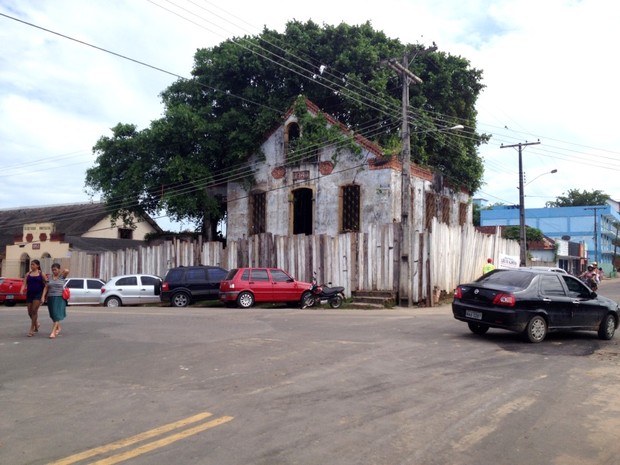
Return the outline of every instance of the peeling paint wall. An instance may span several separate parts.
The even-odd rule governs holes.
[[[353,184],[360,185],[360,231],[366,231],[370,225],[400,222],[401,214],[401,179],[400,162],[393,160],[384,160],[381,165],[371,163],[376,161],[377,155],[364,147],[361,156],[341,152],[334,163],[334,150],[320,149],[318,161],[289,165],[284,154],[286,124],[296,120],[293,115],[263,143],[261,149],[265,159],[254,156],[250,159],[250,166],[255,175],[256,184],[249,191],[236,183],[228,183],[228,213],[227,236],[231,241],[251,236],[251,210],[250,197],[253,192],[266,192],[266,232],[284,236],[293,234],[293,194],[296,189],[305,188],[312,190],[312,218],[313,234],[326,234],[335,236],[340,233],[341,217],[341,187]],[[469,224],[472,216],[468,195],[460,192],[455,193],[440,183],[441,179],[418,167],[412,167],[412,196],[413,230],[425,230],[427,212],[432,211],[437,218],[442,218],[443,198],[449,203],[449,224],[459,224],[459,211],[461,202],[467,204]],[[436,205],[428,210],[426,195],[430,191],[434,192]]]

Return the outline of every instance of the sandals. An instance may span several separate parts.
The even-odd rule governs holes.
[[[49,337],[50,339],[54,339],[56,338],[56,334],[54,333],[50,334]]]

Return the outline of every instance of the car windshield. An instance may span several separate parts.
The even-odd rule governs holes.
[[[535,276],[534,273],[525,272],[514,270],[495,270],[490,273],[486,274],[474,282],[481,285],[490,286],[510,287],[516,289],[524,289],[528,287]]]

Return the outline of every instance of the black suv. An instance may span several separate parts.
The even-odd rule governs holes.
[[[169,270],[164,278],[160,296],[161,302],[169,304],[175,307],[185,307],[194,302],[204,300],[217,300],[218,296],[220,283],[226,276],[228,271],[222,268],[214,266],[181,266]]]

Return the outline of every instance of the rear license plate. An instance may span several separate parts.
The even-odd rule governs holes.
[[[470,318],[480,320],[482,319],[482,312],[475,311],[471,310],[466,310],[466,312],[465,316],[468,318]]]
[[[14,299],[14,295],[10,294],[9,293],[6,297],[6,299]]]

